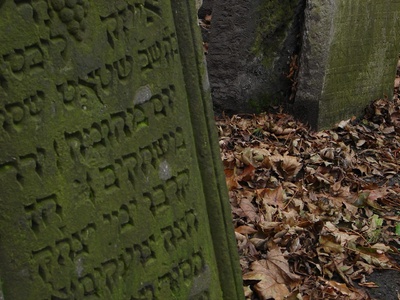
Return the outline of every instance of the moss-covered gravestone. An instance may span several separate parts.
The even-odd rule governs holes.
[[[299,72],[296,98],[292,108],[296,115],[306,121],[315,128],[328,128],[343,119],[348,119],[354,115],[361,116],[365,107],[372,101],[386,96],[391,97],[393,93],[393,84],[400,47],[400,0],[307,0],[305,15],[302,52],[299,64]]]
[[[101,1],[77,0],[0,0],[0,11],[0,299],[24,300],[93,299],[238,299],[242,296],[236,249],[231,228],[229,210],[209,104],[209,88],[203,65],[195,14],[194,1],[129,0]]]

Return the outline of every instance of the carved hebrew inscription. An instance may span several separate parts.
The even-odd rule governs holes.
[[[157,0],[90,1],[86,0],[0,0],[0,178],[2,186],[0,193],[0,237],[1,241],[0,276],[6,299],[203,299],[221,296],[219,290],[212,291],[211,282],[218,286],[218,281],[200,174],[195,150],[182,69],[180,50],[170,2]],[[196,280],[210,282],[199,289]]]

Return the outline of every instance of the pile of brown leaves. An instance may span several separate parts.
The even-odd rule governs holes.
[[[221,154],[225,170],[242,270],[246,299],[370,299],[364,289],[375,286],[374,282],[369,282],[365,277],[377,268],[400,269],[393,257],[399,257],[400,239],[400,164],[400,95],[391,100],[380,99],[367,108],[365,118],[361,120],[353,119],[340,122],[335,129],[315,132],[283,113],[226,117],[216,121],[219,133]]]

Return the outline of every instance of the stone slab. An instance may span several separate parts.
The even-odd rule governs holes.
[[[292,94],[292,82],[289,77],[292,58],[298,53],[300,30],[304,5],[304,0],[274,0],[270,1],[252,0],[204,0],[203,7],[212,8],[211,28],[208,37],[208,51],[207,60],[215,111],[229,113],[261,112],[271,105],[282,104],[289,99]]]
[[[326,128],[331,126],[343,119],[347,119],[353,116],[361,116],[365,107],[372,101],[386,96],[391,97],[393,93],[393,84],[400,47],[400,0],[307,0],[305,12],[305,19],[302,52],[299,67],[299,72],[296,99],[292,108],[296,115],[310,124],[316,129]]]
[[[76,0],[24,1],[1,0],[0,8],[0,299],[32,300],[81,299],[242,299],[242,285],[225,184],[221,166],[209,95],[209,86],[204,66],[194,1],[131,0],[101,1]]]

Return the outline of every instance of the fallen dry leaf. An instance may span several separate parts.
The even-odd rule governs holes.
[[[301,280],[300,276],[295,274],[290,271],[288,263],[281,252],[278,247],[274,246],[268,249],[267,259],[256,261],[251,264],[251,271],[243,275],[243,280],[253,280],[258,281],[254,286],[257,293],[261,299],[270,299],[283,300],[289,295],[292,289],[298,285]]]
[[[240,226],[236,228],[235,229],[236,232],[243,234],[253,234],[259,231],[257,231],[257,230],[252,227],[245,225],[241,225],[243,226]]]
[[[251,192],[247,192],[246,195],[240,199],[239,207],[241,208],[245,216],[252,222],[256,223],[260,218],[258,214],[258,212],[256,208],[252,203],[253,194]]]

